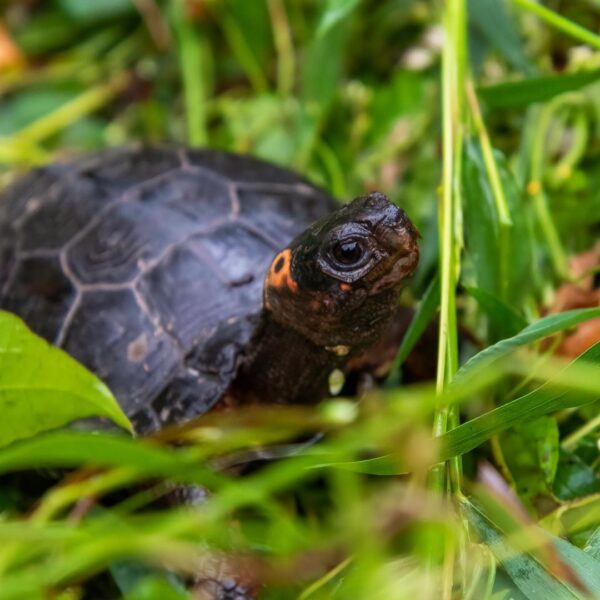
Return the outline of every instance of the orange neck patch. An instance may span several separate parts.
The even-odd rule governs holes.
[[[286,248],[276,256],[272,263],[268,273],[266,282],[268,286],[279,290],[288,289],[292,292],[296,293],[299,288],[291,273],[291,262],[292,254],[290,249]]]

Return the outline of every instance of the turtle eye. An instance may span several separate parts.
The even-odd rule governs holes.
[[[360,262],[364,255],[364,249],[358,240],[343,240],[336,243],[333,248],[332,251],[333,256],[340,265],[347,266],[353,266]]]

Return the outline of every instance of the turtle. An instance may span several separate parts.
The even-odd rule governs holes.
[[[393,317],[401,288],[416,268],[419,259],[418,232],[404,211],[381,193],[371,192],[341,206],[331,195],[294,172],[247,155],[178,146],[145,146],[111,150],[37,168],[8,187],[0,196],[0,307],[21,317],[32,330],[85,365],[109,386],[139,435],[153,433],[167,425],[185,422],[225,402],[310,403],[327,396],[329,375],[372,347],[385,331]]]

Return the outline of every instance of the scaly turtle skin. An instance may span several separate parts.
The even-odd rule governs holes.
[[[152,432],[167,423],[181,422],[207,411],[226,396],[236,401],[299,402],[317,401],[327,392],[327,375],[373,344],[392,316],[402,280],[413,272],[418,259],[417,233],[404,213],[380,194],[371,194],[337,210],[333,198],[290,171],[251,158],[214,151],[159,147],[108,151],[87,159],[38,169],[18,181],[0,197],[0,307],[20,315],[32,329],[85,364],[107,383],[140,433]]]

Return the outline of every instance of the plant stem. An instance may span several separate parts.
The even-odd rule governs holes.
[[[535,14],[548,24],[578,40],[590,45],[594,48],[600,49],[600,37],[589,30],[584,28],[546,7],[539,4],[533,0],[512,0],[516,5]]]
[[[268,0],[268,7],[271,19],[273,33],[275,45],[277,52],[277,84],[278,92],[284,97],[289,96],[293,89],[295,74],[295,60],[291,34],[285,8],[281,0]]]
[[[511,217],[495,160],[493,156],[493,151],[487,130],[484,123],[480,107],[472,81],[469,79],[466,84],[467,99],[468,99],[474,124],[479,137],[483,156],[496,206],[498,214],[502,223],[506,225],[512,225]]]
[[[22,144],[34,144],[42,141],[62,130],[84,116],[102,107],[123,89],[129,80],[127,73],[120,73],[107,83],[96,86],[64,104],[52,112],[39,118],[11,136],[4,139],[4,144],[18,146]]]
[[[538,223],[547,245],[549,254],[556,274],[562,279],[568,279],[568,259],[555,225],[549,211],[547,200],[543,185],[544,175],[544,157],[546,149],[546,139],[552,120],[556,113],[572,100],[567,96],[562,96],[555,99],[544,107],[537,122],[531,154],[530,181],[527,186],[527,190],[532,199]]]
[[[466,19],[466,9],[464,0],[447,0],[444,19],[446,35],[442,55],[443,160],[442,175],[442,193],[440,211],[440,277],[441,281],[440,326],[436,387],[438,394],[442,393],[458,368],[458,354],[455,292],[460,265],[461,221],[460,211],[461,207],[460,196],[462,158],[464,101],[463,84],[466,65],[465,25]],[[459,422],[454,409],[441,405],[435,414],[433,432],[437,436],[446,432],[449,425],[454,426]],[[444,467],[439,467],[432,472],[432,486],[440,492],[445,490]],[[457,462],[451,465],[451,476],[456,488],[460,486],[460,468]]]
[[[201,32],[190,20],[185,13],[185,0],[176,0],[173,4],[173,19],[178,36],[179,56],[183,82],[187,125],[187,135],[190,145],[195,146],[205,145],[208,140],[206,128],[206,104],[207,92],[205,79],[206,67],[208,60],[208,51],[205,39]]]
[[[256,94],[261,94],[267,91],[269,86],[261,64],[254,54],[242,28],[238,24],[234,18],[224,9],[222,14],[219,20],[224,34],[237,60],[244,71],[253,89]]]
[[[500,262],[500,290],[502,298],[506,298],[509,278],[509,266],[508,261],[510,254],[510,229],[512,222],[509,209],[494,155],[488,132],[484,122],[474,86],[472,80],[468,79],[466,83],[466,94],[469,104],[474,125],[478,135],[482,154],[499,219],[499,242],[500,248],[498,254]]]
[[[600,414],[587,422],[581,427],[572,433],[564,439],[561,445],[565,450],[571,450],[575,448],[578,441],[600,427]]]

